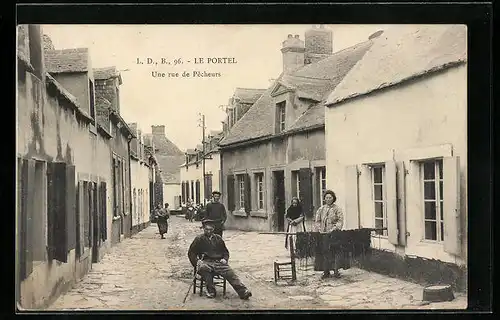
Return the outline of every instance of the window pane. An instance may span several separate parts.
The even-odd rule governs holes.
[[[437,240],[436,229],[436,222],[432,221],[425,221],[425,239],[430,240]]]
[[[440,181],[439,184],[439,199],[442,200],[443,198],[443,181]]]
[[[426,201],[425,204],[425,219],[429,219],[436,220],[436,203],[433,201]]]
[[[382,229],[383,227],[383,219],[375,219],[375,228],[378,229]],[[382,233],[382,231],[377,231],[377,233]]]
[[[431,179],[435,179],[435,166],[434,162],[424,162],[424,179],[427,180]]]
[[[440,223],[441,227],[441,234],[440,238],[441,236],[441,241],[444,241],[444,223],[442,222]]]
[[[383,216],[383,203],[381,202],[375,202],[375,217],[382,218]]]
[[[431,181],[432,182],[424,182],[424,199],[429,200],[434,200],[435,198],[435,183]]]
[[[382,183],[382,167],[374,167],[373,169],[373,173],[374,183]]]
[[[444,220],[443,215],[443,201],[440,201],[440,219],[443,220]]]
[[[442,160],[438,160],[437,163],[438,163],[439,173],[439,178],[442,179],[443,179],[443,162]]]
[[[375,185],[374,188],[374,200],[383,200],[382,193],[382,185]]]

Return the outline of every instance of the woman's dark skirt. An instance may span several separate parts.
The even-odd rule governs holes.
[[[159,233],[162,235],[168,232],[168,222],[166,220],[159,218],[157,222],[157,223],[159,229]]]

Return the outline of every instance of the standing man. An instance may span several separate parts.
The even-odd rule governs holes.
[[[205,280],[207,290],[206,294],[208,298],[214,298],[216,294],[213,278],[214,274],[220,275],[226,279],[237,293],[241,299],[247,300],[253,295],[239,278],[233,270],[228,264],[229,256],[229,252],[222,237],[214,233],[214,221],[210,220],[203,220],[202,222],[204,233],[197,236],[191,244],[188,251],[188,257],[193,267],[196,267],[196,272],[202,276]]]
[[[221,193],[218,191],[212,191],[212,198],[213,198],[212,202],[208,203],[206,207],[205,212],[204,219],[213,220],[215,229],[214,228],[214,233],[222,237],[224,228],[224,223],[226,222],[227,216],[226,210],[224,206],[220,201]]]

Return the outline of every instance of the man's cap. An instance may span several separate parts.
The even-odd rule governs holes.
[[[220,195],[221,195],[221,192],[217,191],[213,191],[212,194],[213,195],[217,194]]]
[[[211,219],[205,219],[203,220],[202,221],[202,226],[209,225],[214,225],[215,221]]]

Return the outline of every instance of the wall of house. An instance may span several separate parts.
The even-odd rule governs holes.
[[[102,181],[107,181],[107,202],[108,240],[110,233],[110,223],[112,214],[111,161],[111,154],[108,140],[89,131],[89,126],[76,118],[74,112],[71,108],[61,107],[61,101],[52,96],[48,96],[45,82],[20,69],[18,84],[17,153],[18,157],[41,161],[46,171],[46,164],[52,162],[62,162],[76,166],[76,184],[80,178],[97,182]],[[58,295],[71,287],[77,279],[81,278],[90,267],[92,252],[85,254],[80,258],[76,257],[75,248],[68,252],[67,264],[54,260],[48,261],[47,257],[33,262],[33,272],[20,285],[21,305],[25,308],[35,308],[46,305],[55,299]],[[35,233],[39,239],[34,241],[34,245],[43,245],[47,240],[47,209],[40,215],[34,215],[39,223],[34,223]],[[46,177],[40,185],[46,197]],[[109,247],[109,240],[103,244],[104,248]],[[74,81],[81,81],[82,77],[76,77]]]
[[[89,83],[89,76],[85,71],[80,73],[62,73],[54,74],[53,77],[67,90],[76,98],[82,109],[90,116]]]
[[[118,128],[118,123],[114,119],[112,126],[112,133],[113,138],[111,141],[112,152],[121,157],[125,169],[125,173],[123,182],[125,183],[125,195],[124,193],[125,204],[123,208],[122,217],[118,219],[113,219],[113,233],[112,237],[116,243],[120,238],[120,232],[126,237],[131,236],[132,218],[130,214],[131,195],[129,169],[130,171],[130,160],[128,146],[128,140],[122,128]]]
[[[425,76],[407,83],[390,88],[329,108],[326,113],[327,177],[328,187],[336,192],[339,205],[344,209],[351,194],[347,194],[347,184],[352,185],[353,181],[346,181],[346,166],[357,165],[360,172],[359,181],[360,226],[370,227],[373,222],[373,212],[369,189],[365,186],[370,183],[369,172],[362,164],[377,163],[395,160],[397,169],[398,227],[402,230],[406,229],[406,237],[401,233],[399,237],[400,242],[397,246],[389,242],[387,238],[375,239],[372,244],[376,248],[404,255],[422,257],[465,266],[467,259],[467,80],[466,66],[460,66]],[[459,256],[446,251],[444,243],[424,240],[423,232],[424,228],[422,185],[418,159],[459,156],[459,191],[451,192],[452,196],[459,195],[459,206],[460,216],[458,226],[463,237],[452,238],[456,230],[449,230],[449,241],[459,241],[458,247],[462,249]]]
[[[215,153],[210,154],[211,159],[206,159],[205,162],[205,173],[208,174],[212,174],[212,191],[219,190],[220,192],[220,168],[221,170],[220,163],[220,154],[217,152],[213,152]],[[206,194],[205,193],[203,185],[202,187],[202,195]]]
[[[203,167],[201,161],[198,166],[195,164],[190,164],[188,167],[184,166],[180,168],[180,178],[181,182],[189,182],[191,185],[191,181],[200,181],[200,202],[202,202],[205,194],[205,186],[203,182]],[[220,154],[216,152],[211,154],[210,155],[211,159],[205,159],[205,174],[212,174],[212,191],[220,190]],[[188,194],[190,198],[195,201],[195,195]],[[180,193],[182,196],[182,183],[180,186]],[[191,190],[189,187],[190,192],[191,194]]]
[[[223,177],[223,199],[227,208],[227,175],[232,174],[238,174],[249,173],[251,182],[251,203],[252,209],[248,215],[245,211],[236,205],[236,211],[229,215],[226,224],[227,228],[234,228],[244,230],[277,230],[277,216],[274,212],[273,177],[273,170],[284,170],[285,188],[285,203],[288,208],[294,195],[292,191],[292,171],[298,170],[302,168],[312,168],[312,182],[317,179],[315,168],[325,166],[324,148],[325,144],[324,130],[316,130],[276,139],[261,143],[222,151]],[[264,181],[264,209],[258,209],[257,205],[256,184],[256,173],[262,173]],[[312,194],[320,192],[316,184],[312,183]],[[318,197],[314,197],[314,208],[319,208]],[[305,228],[311,229],[312,224],[309,218]]]
[[[150,220],[149,188],[149,167],[144,164],[143,162],[132,159],[131,162],[131,172],[132,204],[133,207],[132,212],[132,224],[133,232],[137,232],[143,229]],[[140,189],[142,193],[142,202],[140,199]]]
[[[163,183],[163,206],[164,204],[165,203],[169,203],[169,207],[171,210],[175,210],[179,208],[180,196],[180,192],[181,188],[179,183],[175,183],[167,184]]]

